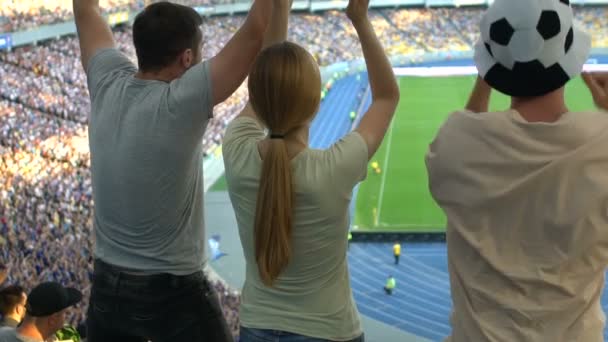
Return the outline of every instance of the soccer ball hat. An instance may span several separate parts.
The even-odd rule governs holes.
[[[589,54],[591,47],[590,36],[574,26],[572,9],[568,0],[495,0],[481,19],[481,38],[475,46],[475,61],[479,74],[491,87],[507,95],[515,97],[531,97],[545,95],[562,87],[570,80],[580,74]]]

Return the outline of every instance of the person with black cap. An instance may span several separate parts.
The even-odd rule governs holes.
[[[447,342],[474,341],[603,341],[605,317],[600,303],[608,257],[608,152],[608,114],[600,112],[573,113],[567,108],[564,88],[568,81],[580,75],[590,50],[590,37],[574,26],[572,9],[567,0],[495,0],[481,21],[481,38],[475,49],[475,60],[479,75],[466,109],[450,115],[431,144],[426,159],[431,194],[447,216],[447,234],[448,258],[453,306],[451,335]],[[492,88],[512,98],[510,109],[500,112],[487,112]],[[606,83],[602,75],[585,76],[596,83],[596,103],[607,105],[605,93]]]
[[[67,309],[80,302],[82,298],[81,292],[73,288],[66,288],[55,282],[46,282],[39,285],[32,290],[28,297],[26,307],[26,315],[20,326],[16,329],[6,329],[0,330],[0,342],[41,342],[45,341],[51,337],[64,326],[65,320],[64,316]]]

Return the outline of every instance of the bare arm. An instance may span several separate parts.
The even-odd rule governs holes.
[[[274,4],[272,15],[269,26],[265,33],[263,43],[263,48],[265,48],[275,44],[283,42],[287,40],[289,15],[294,0],[276,0],[272,3]]]
[[[372,95],[372,104],[362,119],[357,131],[367,143],[370,160],[381,144],[393,117],[399,100],[399,89],[390,63],[368,17],[369,0],[350,0],[347,10],[347,14],[357,31],[366,63]]]
[[[489,107],[489,102],[491,94],[491,88],[482,78],[478,76],[475,84],[466,107],[466,109],[475,113],[480,113],[487,112]]]
[[[73,10],[80,44],[81,56],[81,60],[83,67],[86,73],[90,58],[100,49],[107,48],[111,48],[115,47],[113,35],[106,21],[102,15],[99,6],[99,0],[73,0]]]
[[[264,34],[268,26],[269,19],[273,4],[273,0],[255,0],[243,25],[235,34],[221,51],[214,57],[210,60],[210,68],[212,87],[212,99],[213,105],[223,102],[226,99],[238,88],[247,76],[254,60],[262,47]]]
[[[283,42],[287,39],[289,15],[293,0],[275,0],[274,2],[273,13],[268,28],[265,33],[263,43],[263,48],[279,43]],[[249,102],[238,116],[248,116],[256,118],[256,115]]]

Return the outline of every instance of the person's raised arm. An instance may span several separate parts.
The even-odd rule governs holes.
[[[604,72],[602,73],[583,73],[582,77],[590,90],[594,101],[597,106],[602,109],[608,111],[608,72]]]
[[[273,10],[269,25],[264,35],[263,44],[263,48],[269,47],[269,46],[286,41],[288,33],[288,26],[290,11],[294,0],[273,0]]]
[[[465,108],[470,111],[476,113],[480,113],[487,112],[489,107],[489,102],[492,90],[490,86],[479,76],[478,76],[475,84],[467,104]]]
[[[219,104],[229,97],[241,84],[248,74],[251,66],[255,58],[262,48],[264,34],[268,26],[270,15],[273,9],[273,0],[255,0],[244,23],[221,51],[214,57],[210,60],[210,67],[212,90],[212,99],[213,105]]]
[[[91,57],[99,50],[105,48],[114,48],[115,44],[112,32],[101,13],[99,5],[99,0],[73,0],[73,10],[80,44],[81,56],[81,60],[84,70],[87,71],[88,64]]]
[[[269,46],[286,41],[288,33],[288,25],[290,10],[294,0],[274,0],[273,3],[274,4],[271,19],[268,27],[264,35],[263,48],[269,47]],[[239,115],[240,116],[247,116],[256,117],[252,107],[248,101],[246,105]]]
[[[381,144],[393,117],[399,100],[399,89],[390,63],[368,17],[369,0],[350,0],[346,12],[358,34],[367,68],[372,96],[372,102],[370,107],[363,117],[356,131],[364,138],[368,147],[368,156],[370,160]]]

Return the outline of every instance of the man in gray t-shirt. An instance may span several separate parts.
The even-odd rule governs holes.
[[[116,48],[111,31],[100,14],[97,0],[74,0],[74,11],[79,35],[83,67],[86,71],[91,99],[91,114],[89,120],[89,134],[95,215],[94,225],[96,234],[94,279],[87,323],[89,341],[139,341],[143,338],[155,340],[222,341],[231,339],[214,294],[202,273],[204,262],[203,189],[202,165],[203,161],[202,138],[214,107],[231,95],[244,80],[255,57],[261,48],[264,31],[267,27],[273,0],[255,0],[245,23],[218,55],[201,63],[203,41],[200,16],[192,8],[165,2],[151,4],[136,17],[133,26],[133,38],[138,60],[137,67]]]

